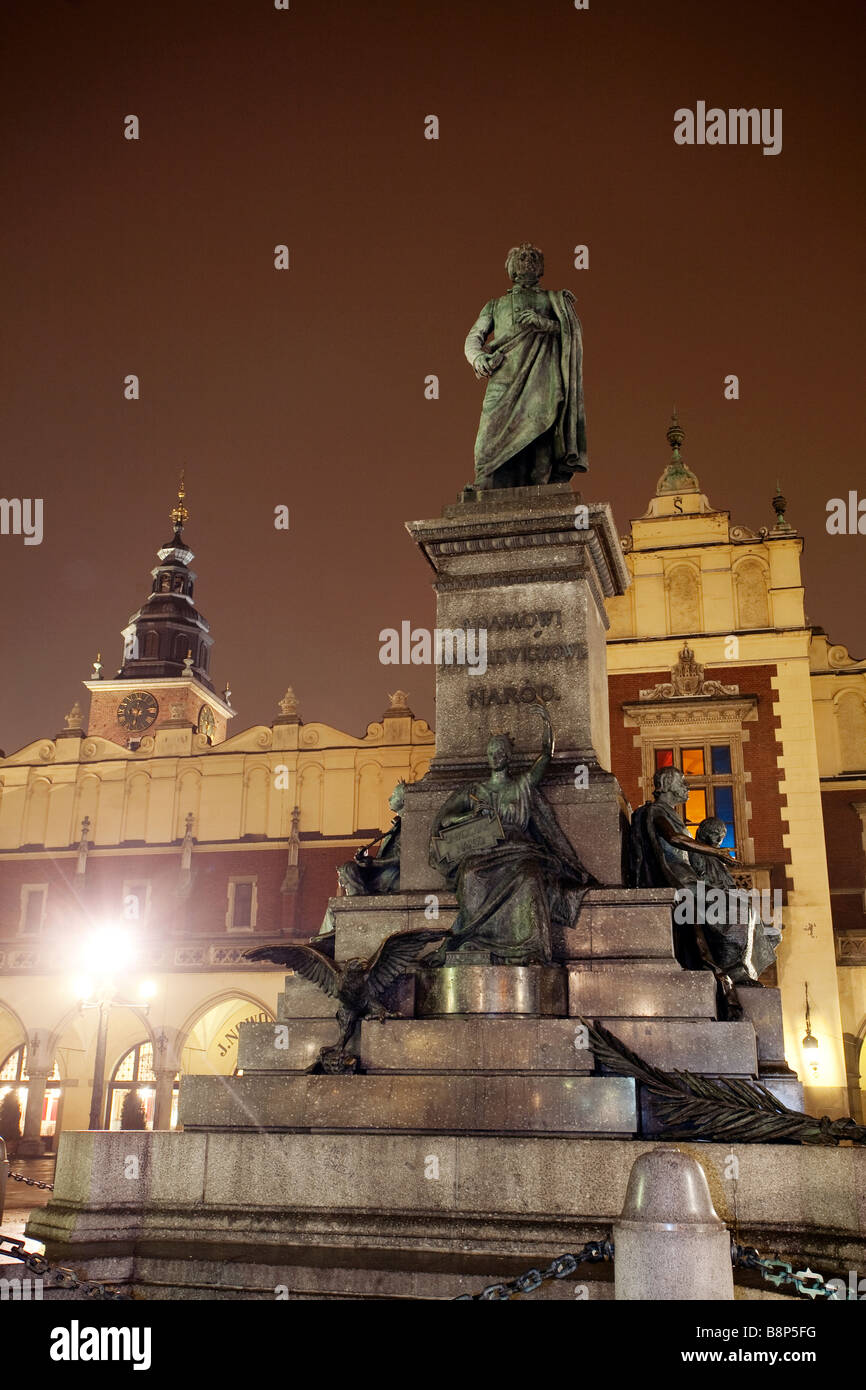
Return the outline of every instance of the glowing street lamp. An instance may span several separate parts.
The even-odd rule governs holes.
[[[89,1123],[89,1130],[102,1129],[108,1025],[112,1005],[139,1009],[146,1013],[150,1008],[149,1000],[157,992],[155,983],[148,981],[142,982],[139,988],[140,1001],[122,998],[117,991],[117,982],[133,968],[136,955],[135,944],[127,929],[109,925],[98,929],[84,942],[81,964],[87,973],[75,981],[74,986],[81,1010],[94,1007],[98,1009],[97,1037]]]
[[[808,992],[808,983],[805,982],[805,1012],[806,1032],[802,1040],[802,1049],[809,1054],[808,1062],[813,1078],[817,1077],[818,1067],[818,1058],[817,1053],[819,1046],[818,1040],[812,1033],[810,1007]]]

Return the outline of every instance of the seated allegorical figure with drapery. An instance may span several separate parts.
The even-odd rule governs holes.
[[[553,732],[546,706],[538,702],[546,726],[541,754],[528,772],[512,773],[510,765],[513,749],[509,735],[496,733],[488,742],[489,779],[459,788],[443,803],[432,830],[430,861],[455,889],[459,908],[454,928],[438,950],[425,959],[425,966],[444,964],[446,953],[481,953],[493,964],[533,965],[551,962],[551,924],[572,925],[576,918],[585,888],[596,883],[568,841],[540,787],[553,751]]]

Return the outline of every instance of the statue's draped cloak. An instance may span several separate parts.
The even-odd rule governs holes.
[[[548,963],[551,959],[551,921],[570,926],[576,919],[585,888],[594,882],[563,833],[549,804],[525,772],[497,786],[482,783],[457,790],[442,806],[433,829],[434,838],[451,823],[479,810],[479,803],[498,815],[506,838],[499,846],[466,857],[448,874],[458,896],[459,912],[445,944],[448,950],[489,952],[493,963],[510,964]]]
[[[737,885],[725,860],[673,845],[657,830],[660,819],[684,835],[689,832],[682,818],[670,808],[654,802],[640,807],[633,813],[630,834],[631,884],[637,887],[672,886],[693,896],[692,921],[700,927],[716,967],[725,973],[741,965],[744,972],[756,979],[774,961],[779,932],[762,924],[760,914],[750,909],[747,922],[740,921],[736,899],[726,899],[726,920],[715,921],[715,902],[710,912],[701,907],[697,892],[698,879],[703,879],[708,888],[720,889],[727,895]],[[699,969],[706,964],[695,944],[695,926],[674,922],[677,959],[688,969]]]
[[[753,903],[749,903],[746,922],[742,920],[742,912],[735,898],[728,898],[728,921],[724,924],[705,920],[709,913],[704,916],[704,932],[714,958],[723,970],[730,970],[740,967],[753,979],[757,979],[775,960],[776,950],[781,934],[775,924],[766,924]],[[725,860],[693,853],[688,856],[692,866],[709,887],[719,889],[728,894],[738,886]]]
[[[569,290],[545,291],[560,332],[545,333],[510,323],[511,295],[487,302],[466,341],[466,354],[471,360],[481,351],[491,354],[501,350],[505,359],[488,380],[475,447],[476,483],[489,478],[504,464],[548,430],[552,430],[553,460],[560,474],[588,469],[582,373],[582,329],[574,308],[574,297]],[[492,330],[496,336],[485,346],[485,339]]]
[[[400,865],[401,817],[395,816],[391,827],[382,838],[378,854],[365,860],[363,865],[350,861],[340,867],[351,894],[361,894],[366,895],[399,892]]]
[[[658,887],[671,886],[681,890],[694,892],[698,876],[685,850],[671,843],[658,832],[658,822],[662,821],[683,835],[688,833],[685,823],[675,811],[654,801],[637,808],[632,815],[629,840],[630,878],[632,887]],[[685,969],[701,969],[706,964],[700,952],[694,927],[674,921],[673,930],[676,957]]]
[[[660,887],[669,885],[677,888],[694,886],[698,877],[687,852],[658,834],[657,823],[661,819],[683,835],[689,834],[685,823],[675,811],[656,802],[652,802],[637,808],[632,815],[629,842],[632,887]]]

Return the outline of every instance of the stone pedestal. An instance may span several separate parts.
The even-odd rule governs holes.
[[[474,962],[470,953],[452,953],[443,967],[418,970],[415,978],[405,977],[395,1001],[398,1013],[417,1031],[426,1019],[427,1034],[406,1032],[407,1023],[365,1023],[361,1030],[362,1069],[380,1070],[382,1055],[392,1058],[388,1069],[400,1073],[401,1039],[415,1038],[406,1055],[406,1073],[453,1071],[454,1043],[445,1041],[460,1020],[475,1019],[480,1033],[473,1044],[473,1056],[485,1055],[484,1032],[505,1019],[534,1021],[543,1055],[558,1056],[565,1026],[574,1044],[576,1016],[599,1022],[653,1066],[714,1076],[758,1079],[787,1106],[802,1109],[802,1088],[784,1060],[778,990],[742,989],[746,1018],[740,1022],[721,1022],[716,1017],[716,984],[710,971],[683,971],[674,955],[672,933],[673,889],[632,889],[610,887],[587,890],[575,925],[554,932],[552,966],[497,966]],[[337,1042],[333,1001],[301,977],[288,976],[278,1003],[278,1024],[243,1024],[240,1030],[238,1065],[243,1072],[302,1073],[315,1066],[321,1048]],[[388,896],[333,899],[336,961],[373,956],[383,940],[394,932],[450,926],[457,908],[452,894],[437,895],[438,918],[430,919],[426,893],[408,892]],[[647,1130],[657,1132],[652,1103],[645,1097],[642,1107]],[[526,1069],[526,1049],[515,1052],[514,1074]],[[426,1066],[418,1067],[418,1037],[426,1037]],[[575,1062],[572,1071],[586,1075],[587,1068]],[[430,1028],[433,1019],[443,1020],[440,1030]]]
[[[485,491],[472,500],[445,508],[442,518],[406,524],[436,574],[436,630],[458,635],[455,651],[467,634],[487,633],[487,668],[448,660],[452,647],[445,638],[436,674],[437,752],[426,778],[407,789],[401,841],[401,885],[409,889],[437,889],[443,881],[428,865],[430,826],[445,797],[459,784],[487,777],[486,746],[492,733],[506,729],[514,739],[516,766],[527,766],[540,748],[541,722],[534,704],[538,695],[548,703],[557,741],[556,754],[543,787],[562,827],[588,869],[603,883],[623,883],[622,838],[627,806],[611,772],[606,659],[606,597],[625,592],[629,578],[608,504],[582,506],[569,484]]]
[[[659,1146],[657,1141],[524,1135],[398,1134],[379,1132],[262,1133],[253,1129],[178,1133],[65,1131],[61,1137],[54,1192],[48,1205],[32,1212],[26,1234],[46,1244],[47,1258],[150,1299],[274,1300],[278,1288],[291,1299],[453,1298],[522,1273],[590,1240],[609,1239],[622,1210],[635,1159]],[[688,1146],[705,1173],[715,1209],[739,1241],[827,1272],[862,1270],[866,1259],[866,1149],[729,1143]],[[581,1267],[577,1277],[591,1300],[614,1297],[613,1275],[623,1259],[618,1246],[616,1263]],[[531,1299],[576,1301],[574,1280],[546,1283]],[[131,1183],[125,1175],[130,1154],[138,1156],[140,1179]],[[750,1296],[777,1298],[779,1293],[765,1285]]]

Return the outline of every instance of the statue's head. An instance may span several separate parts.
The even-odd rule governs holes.
[[[689,796],[689,789],[682,774],[681,770],[675,767],[666,767],[656,770],[653,779],[653,793],[656,800],[663,793],[669,793],[674,801],[679,804],[687,801]]]
[[[487,756],[489,765],[492,770],[501,770],[508,767],[513,749],[513,744],[510,736],[505,732],[494,734],[490,739],[487,746]]]
[[[706,817],[699,825],[696,832],[696,840],[702,843],[719,846],[725,837],[726,823],[717,817]]]
[[[508,275],[512,282],[527,286],[536,284],[544,274],[544,260],[543,253],[530,243],[526,242],[517,247],[511,248],[506,259],[505,267]]]
[[[403,810],[405,798],[405,782],[402,778],[394,788],[389,798],[389,806],[394,813],[398,814]]]
[[[337,866],[336,871],[338,886],[344,893],[350,893],[351,885],[346,876],[346,871],[350,866],[347,864],[342,864]]]

